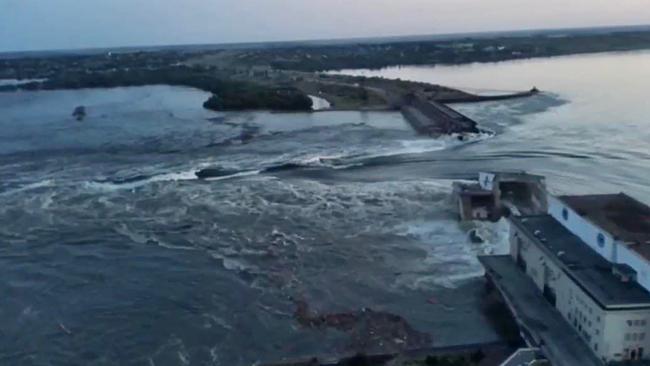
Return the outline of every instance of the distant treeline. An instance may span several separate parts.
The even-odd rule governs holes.
[[[470,38],[447,41],[424,41],[375,44],[355,44],[332,46],[307,46],[265,50],[249,51],[246,58],[240,61],[255,63],[264,62],[277,69],[308,71],[318,71],[357,68],[381,68],[391,66],[410,65],[457,64],[480,62],[492,62],[517,59],[588,53],[650,49],[650,32],[637,31],[635,32],[607,33],[600,34],[555,36],[540,35],[525,37]]]
[[[166,85],[192,87],[213,93],[213,96],[204,103],[205,108],[213,110],[263,110],[296,111],[311,109],[312,103],[311,99],[299,90],[289,87],[274,87],[262,85],[251,82],[227,80],[212,76],[204,70],[180,66],[152,70],[148,69],[126,69],[97,72],[65,72],[42,82],[33,82],[25,84],[0,86],[0,91],[77,89],[86,88],[105,88],[156,85]]]

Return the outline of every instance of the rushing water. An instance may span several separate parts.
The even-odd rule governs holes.
[[[503,251],[506,238],[505,225],[457,224],[449,195],[452,179],[470,178],[480,169],[525,169],[548,175],[554,191],[577,193],[625,190],[649,202],[648,108],[644,82],[650,74],[650,53],[630,53],[562,58],[455,67],[388,69],[375,74],[487,89],[524,89],[536,85],[547,93],[530,99],[457,106],[497,135],[462,143],[453,138],[434,140],[416,137],[398,113],[323,112],[310,114],[214,113],[200,109],[205,93],[189,89],[158,87],[0,94],[0,290],[0,364],[23,365],[79,364],[88,365],[245,365],[255,361],[348,350],[348,335],[337,331],[301,329],[293,317],[296,299],[303,299],[322,312],[346,312],[366,307],[401,315],[417,330],[430,333],[436,346],[497,339],[479,310],[482,271],[475,255]],[[203,168],[219,168],[224,174],[210,180],[197,180],[194,172]],[[467,231],[477,227],[487,240],[485,244],[470,244]],[[86,105],[88,117],[79,123],[70,115],[77,105]]]
[[[454,328],[468,320],[478,326],[466,335],[475,341],[494,338],[475,305],[481,285],[463,283],[461,279],[481,275],[474,254],[492,250],[492,244],[469,246],[465,233],[454,221],[448,199],[449,181],[421,177],[347,178],[336,174],[361,168],[370,160],[388,159],[392,156],[439,151],[458,143],[454,138],[434,140],[416,137],[398,113],[351,113],[277,114],[259,113],[219,114],[201,110],[204,92],[166,87],[0,94],[0,242],[0,293],[4,294],[0,310],[0,364],[188,364],[243,365],[260,359],[273,360],[288,356],[339,352],[347,348],[347,336],[335,331],[301,329],[293,318],[294,300],[304,300],[322,312],[356,311],[365,307],[398,314],[411,321],[416,329],[432,333],[438,345],[464,341]],[[221,168],[224,176],[206,181],[197,180],[194,173],[201,168]],[[77,105],[86,105],[87,117],[79,123],[70,115]],[[433,295],[440,299],[436,306],[426,303]],[[453,289],[460,286],[468,289],[460,296]]]
[[[483,168],[494,169],[512,168],[531,170],[549,176],[551,189],[571,193],[625,191],[650,203],[650,161],[650,108],[646,84],[650,78],[650,52],[641,52],[596,54],[457,66],[419,67],[399,67],[380,70],[353,70],[341,71],[347,74],[396,78],[437,83],[486,94],[527,90],[534,86],[544,91],[543,95],[529,99],[455,106],[460,110],[473,117],[484,125],[500,132],[496,138],[466,148],[449,159],[463,161],[452,169],[461,173]],[[449,171],[447,161],[443,159],[433,165],[443,165]]]

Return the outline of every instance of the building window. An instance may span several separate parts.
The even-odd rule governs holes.
[[[567,221],[569,217],[569,213],[567,208],[563,208],[562,212],[562,216],[565,221]]]
[[[605,236],[601,233],[599,233],[597,237],[597,242],[599,247],[602,248],[604,247],[605,243]]]
[[[596,344],[598,343],[594,344],[594,350],[597,351],[598,351],[598,344]]]
[[[645,333],[640,333],[639,336],[639,341],[643,341],[645,338]]]

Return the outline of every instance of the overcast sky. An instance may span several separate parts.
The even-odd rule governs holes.
[[[0,0],[0,51],[57,49],[143,45],[264,41],[446,33],[500,30],[640,24],[650,24],[650,0]]]

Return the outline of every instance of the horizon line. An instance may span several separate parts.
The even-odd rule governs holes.
[[[348,37],[299,39],[287,40],[245,41],[237,42],[197,43],[176,43],[168,44],[158,43],[147,45],[96,46],[90,47],[81,47],[57,49],[56,48],[0,51],[0,55],[21,55],[45,53],[64,54],[87,53],[93,53],[108,50],[124,51],[163,48],[200,47],[227,48],[245,48],[253,46],[277,46],[299,44],[303,43],[315,45],[342,45],[361,41],[371,43],[388,43],[399,40],[406,41],[430,37],[441,40],[451,40],[457,38],[508,34],[527,33],[531,34],[543,32],[584,31],[604,31],[608,30],[625,32],[627,30],[646,28],[650,31],[650,24],[619,24],[617,25],[603,25],[579,27],[539,28],[532,28],[501,30],[491,30],[460,32],[417,34]]]

